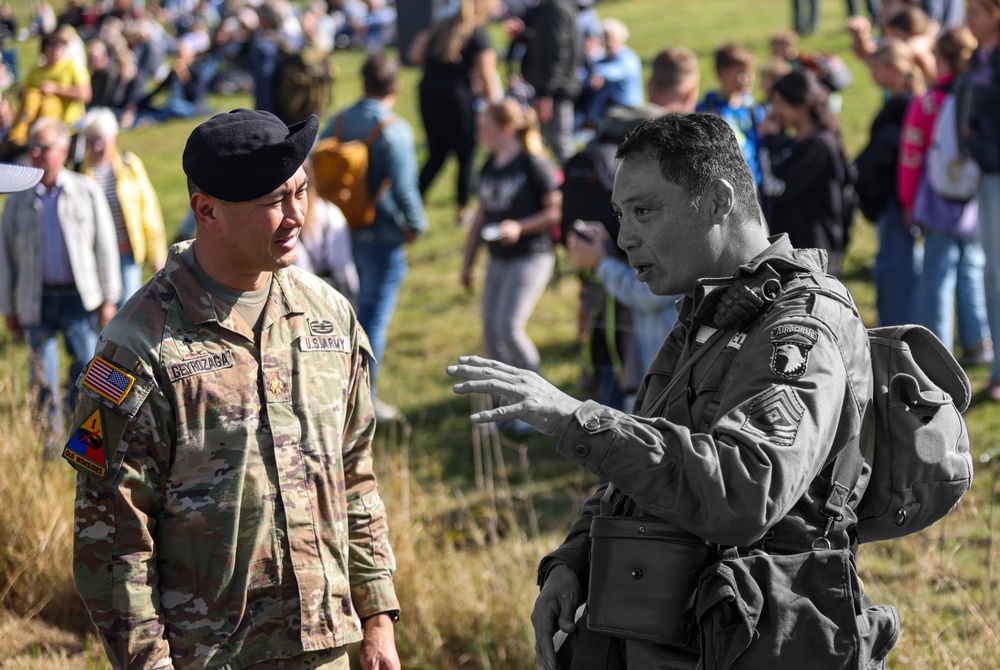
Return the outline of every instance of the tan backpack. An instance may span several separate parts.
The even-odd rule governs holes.
[[[374,220],[376,205],[378,201],[391,184],[391,179],[385,178],[372,194],[369,183],[369,148],[379,137],[386,126],[396,119],[390,116],[380,121],[364,140],[342,141],[342,117],[337,116],[334,135],[318,142],[313,154],[314,177],[318,194],[339,207],[345,217],[350,229],[357,230],[370,226]]]

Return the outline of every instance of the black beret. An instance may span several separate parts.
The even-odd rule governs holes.
[[[218,114],[196,127],[187,140],[182,159],[184,173],[199,189],[212,196],[231,202],[241,202],[255,199],[272,192],[294,175],[310,153],[317,136],[319,121],[316,115],[312,115],[306,120],[288,127],[276,116],[268,112],[243,109],[237,109],[230,112]]]

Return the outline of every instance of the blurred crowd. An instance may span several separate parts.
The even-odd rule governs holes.
[[[334,74],[329,57],[335,48],[381,49],[396,40],[396,15],[394,2],[383,0],[332,0],[293,7],[287,0],[252,2],[198,0],[167,0],[155,6],[129,0],[69,0],[64,12],[57,14],[46,0],[34,4],[30,25],[19,27],[7,2],[0,9],[0,48],[3,54],[0,79],[4,102],[0,123],[6,157],[11,158],[24,148],[29,125],[40,117],[59,118],[75,130],[86,108],[105,107],[113,111],[123,128],[208,113],[207,94],[252,91],[257,108],[273,112],[291,123],[325,108]],[[38,64],[19,64],[17,43],[33,37],[39,38],[41,55]]]
[[[474,290],[477,252],[485,246],[489,257],[482,285],[483,350],[493,358],[542,373],[544,364],[525,328],[556,267],[557,248],[564,247],[581,280],[579,323],[582,381],[603,403],[627,409],[644,372],[676,318],[673,296],[655,296],[639,279],[616,244],[617,224],[611,203],[617,145],[638,123],[663,113],[700,111],[719,115],[732,127],[757,183],[760,204],[773,234],[786,233],[794,246],[825,249],[832,274],[840,274],[858,210],[876,226],[879,242],[873,270],[879,324],[921,323],[935,332],[968,365],[991,365],[989,399],[1000,403],[1000,363],[993,354],[991,333],[1000,330],[1000,93],[1000,0],[886,0],[866,3],[868,18],[849,2],[846,29],[853,54],[812,53],[799,44],[818,22],[817,3],[794,2],[793,30],[774,29],[763,63],[739,43],[720,44],[704,80],[694,53],[678,44],[640,55],[629,44],[629,27],[593,0],[437,0],[432,7],[433,23],[407,43],[402,59],[421,69],[418,97],[427,150],[418,154],[411,125],[392,111],[399,92],[399,62],[384,51],[397,43],[396,6],[392,0],[329,0],[325,2],[168,0],[153,8],[135,0],[73,0],[59,16],[44,0],[36,4],[30,26],[18,27],[7,4],[0,6],[1,87],[0,126],[6,157],[26,156],[47,175],[35,194],[56,238],[63,210],[44,203],[59,196],[57,174],[67,166],[93,177],[106,199],[95,216],[117,241],[116,270],[123,286],[104,285],[105,271],[84,282],[77,264],[54,252],[71,272],[45,279],[45,286],[73,287],[85,314],[128,297],[166,257],[162,216],[140,158],[115,146],[118,129],[208,113],[207,94],[251,92],[255,106],[293,124],[314,113],[327,118],[323,137],[368,144],[370,185],[376,194],[372,220],[355,227],[334,204],[317,197],[301,237],[300,265],[325,277],[352,299],[380,363],[385,357],[386,334],[407,269],[406,246],[428,229],[422,200],[451,156],[455,158],[454,222],[467,228],[459,282]],[[861,59],[884,96],[863,151],[851,156],[840,130],[839,114],[851,101],[851,58]],[[327,116],[335,76],[330,56],[338,48],[362,48],[370,53],[360,74],[365,89],[361,99]],[[53,321],[40,331],[33,313],[24,320],[8,297],[8,328],[24,333],[39,353],[66,324]],[[935,166],[959,162],[975,172],[958,192],[939,185]],[[16,42],[34,34],[42,41],[39,64],[18,63]],[[8,255],[2,278],[13,295],[20,271]],[[376,395],[376,411],[382,419],[401,419],[401,413]],[[19,214],[7,207],[2,224],[9,243]],[[500,23],[506,43],[494,44],[485,26]],[[195,234],[191,216],[180,236]]]

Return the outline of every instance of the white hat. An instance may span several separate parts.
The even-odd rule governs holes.
[[[37,184],[43,175],[43,170],[26,165],[18,164],[0,163],[0,193],[12,193],[30,188]]]

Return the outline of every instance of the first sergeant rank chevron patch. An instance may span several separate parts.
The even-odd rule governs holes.
[[[783,446],[793,446],[799,425],[804,414],[804,409],[795,390],[789,386],[781,385],[769,389],[759,394],[743,405],[745,420],[742,427],[744,432],[767,440],[776,445]]]

